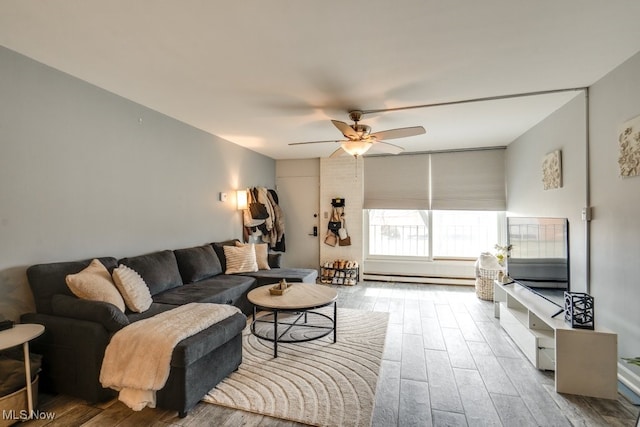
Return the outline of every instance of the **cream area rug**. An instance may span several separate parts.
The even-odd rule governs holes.
[[[363,311],[338,308],[337,342],[333,344],[333,333],[317,340],[300,343],[278,344],[278,358],[273,358],[273,343],[253,336],[248,326],[243,332],[243,361],[239,369],[220,383],[204,397],[203,401],[233,408],[317,426],[370,426],[375,398],[375,391],[383,353],[389,313]],[[332,316],[333,307],[318,310]],[[314,317],[314,321],[323,321]]]

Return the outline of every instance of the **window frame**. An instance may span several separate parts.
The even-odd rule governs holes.
[[[429,262],[433,261],[432,255],[432,240],[430,234],[428,240],[428,246],[429,256],[415,256],[389,255],[371,254],[369,245],[370,241],[370,232],[369,211],[374,210],[392,210],[390,209],[363,209],[363,229],[366,231],[363,233],[365,250],[365,259],[370,260],[386,260],[409,261],[414,261]],[[417,211],[421,210],[427,212],[427,221],[428,233],[431,229],[431,218],[430,211],[423,209],[401,209],[404,210],[412,210]]]
[[[427,213],[428,241],[428,256],[408,256],[390,255],[370,254],[370,230],[369,211],[374,210],[389,210],[387,209],[363,209],[363,237],[365,249],[364,254],[366,260],[377,261],[416,261],[423,262],[446,261],[474,261],[478,256],[469,257],[455,256],[434,256],[433,249],[434,245],[433,242],[434,238],[433,227],[433,214],[434,210],[414,209],[412,210],[421,210]],[[496,244],[504,245],[506,241],[506,211],[489,211],[495,213],[497,224],[497,229]]]

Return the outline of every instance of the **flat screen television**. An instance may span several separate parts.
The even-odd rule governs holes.
[[[569,253],[569,224],[567,218],[519,217],[507,217],[507,230],[508,244],[512,246],[507,267],[509,276],[518,283],[531,288],[569,290],[570,286]]]

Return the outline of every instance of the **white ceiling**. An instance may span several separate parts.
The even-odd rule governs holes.
[[[330,0],[316,1],[270,0],[213,1],[199,0],[0,0],[0,44],[93,84],[206,131],[276,159],[326,157],[338,147],[332,143],[290,147],[287,143],[341,138],[329,119],[347,121],[349,109],[383,109],[557,89],[589,86],[640,50],[639,0],[439,0]],[[576,92],[366,115],[362,120],[376,131],[421,124],[428,130],[426,135],[391,141],[411,151],[506,145],[575,96]]]

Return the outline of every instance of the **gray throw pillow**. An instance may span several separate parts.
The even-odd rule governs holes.
[[[270,268],[280,268],[281,266],[281,253],[269,253],[268,256],[268,261]]]

